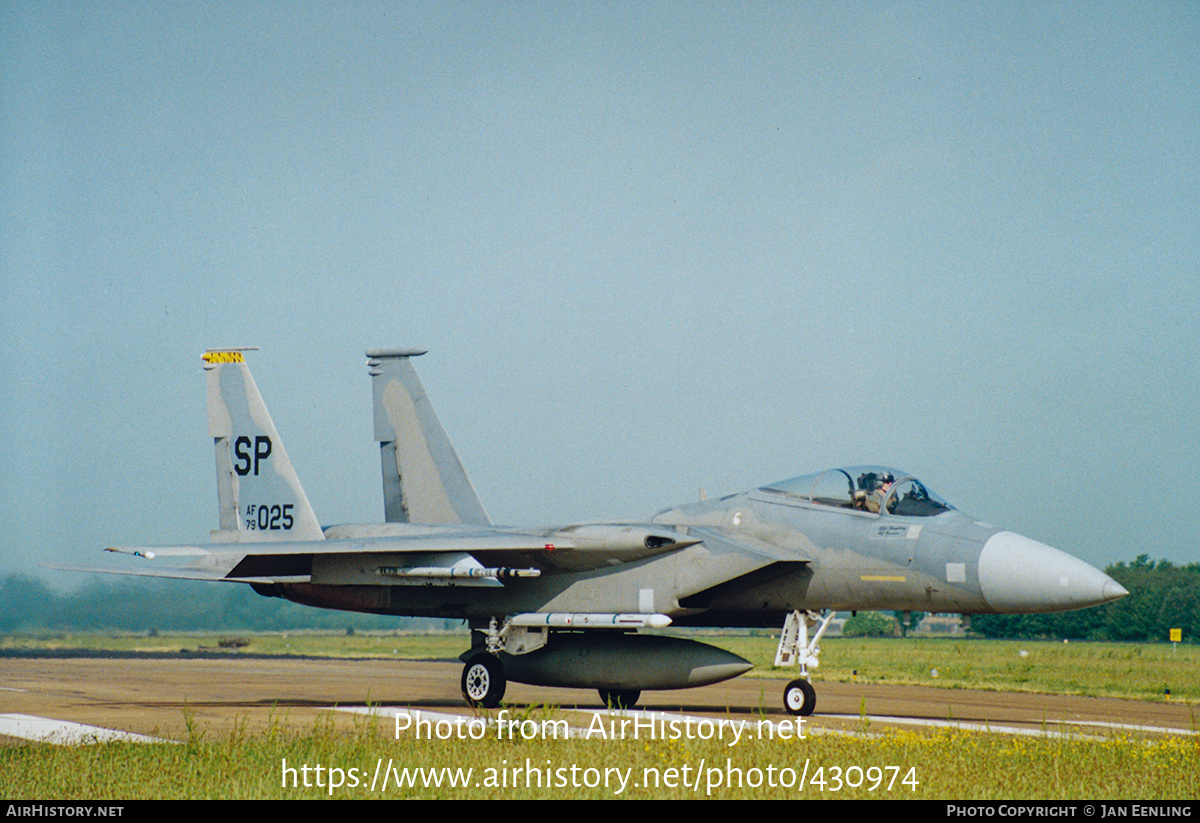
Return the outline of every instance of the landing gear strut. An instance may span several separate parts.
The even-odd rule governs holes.
[[[506,679],[501,662],[494,655],[487,653],[480,653],[469,659],[465,665],[461,680],[462,693],[472,707],[496,708],[504,696],[506,685]]]
[[[829,611],[822,619],[816,612],[796,610],[789,614],[782,631],[775,661],[776,667],[800,665],[801,678],[789,682],[784,691],[784,709],[793,715],[808,716],[814,711],[816,703],[816,693],[810,681],[808,669],[817,667],[820,650],[818,643],[828,627],[836,612]],[[808,638],[808,628],[819,623],[819,627],[810,642]]]

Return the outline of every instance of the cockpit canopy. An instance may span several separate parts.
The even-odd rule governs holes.
[[[881,466],[859,466],[827,470],[823,472],[794,478],[769,485],[764,489],[796,496],[810,503],[854,510],[912,517],[930,517],[951,510],[951,506],[942,500],[914,477],[904,472]]]

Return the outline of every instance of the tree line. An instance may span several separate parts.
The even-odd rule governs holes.
[[[39,630],[190,631],[275,631],[309,629],[353,630],[386,630],[416,627],[452,628],[461,625],[459,620],[432,621],[390,616],[353,613],[307,607],[278,598],[260,596],[248,586],[219,583],[209,584],[163,579],[150,581],[141,579],[92,580],[76,592],[56,592],[40,580],[26,576],[9,576],[0,583],[0,632]]]

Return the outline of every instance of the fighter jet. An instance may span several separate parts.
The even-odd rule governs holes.
[[[462,692],[472,706],[496,707],[509,680],[538,686],[595,688],[607,706],[633,707],[643,690],[678,689],[715,683],[745,673],[752,665],[739,656],[697,641],[649,631],[666,627],[777,627],[781,631],[775,664],[800,667],[782,695],[786,712],[808,716],[817,704],[810,671],[817,667],[821,640],[837,610],[890,610],[972,614],[1059,612],[1104,603],[1128,594],[1121,585],[1082,561],[1032,539],[980,522],[960,512],[907,472],[880,466],[838,468],[775,482],[742,493],[665,509],[643,521],[524,528],[493,526],[411,365],[421,349],[377,349],[366,352],[373,384],[375,440],[380,444],[385,522],[376,524],[320,526],[245,361],[244,348],[206,351],[208,428],[216,453],[219,524],[207,544],[107,549],[137,557],[139,566],[120,573],[249,584],[257,593],[318,607],[382,614],[463,619],[471,629],[471,648],[463,653]]]

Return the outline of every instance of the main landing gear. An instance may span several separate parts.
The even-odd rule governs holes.
[[[501,662],[496,656],[485,652],[471,657],[464,666],[461,681],[462,692],[468,703],[473,707],[496,708],[500,703],[506,690],[506,679]]]
[[[775,661],[775,667],[799,665],[801,677],[788,683],[784,691],[784,709],[794,716],[810,716],[814,710],[816,703],[816,692],[810,681],[808,669],[817,667],[820,650],[818,643],[828,627],[836,612],[829,611],[823,618],[815,612],[797,610],[789,614],[782,631]],[[809,641],[808,630],[819,623],[819,628]]]
[[[632,689],[599,689],[599,695],[605,707],[613,709],[631,709],[635,707],[640,695],[640,690]]]

